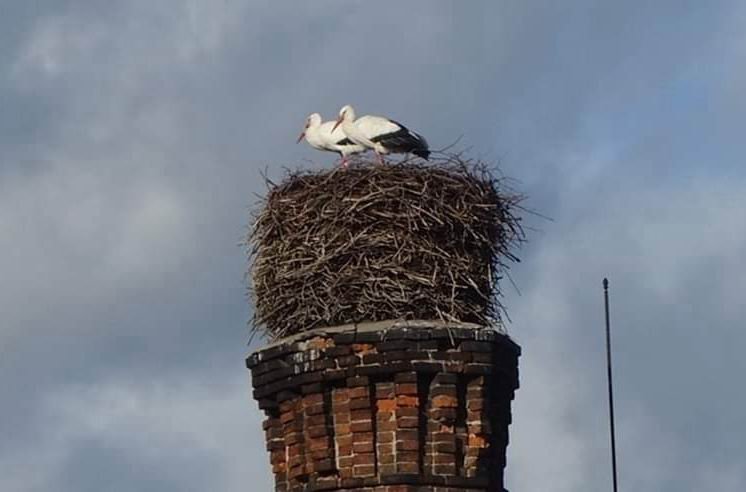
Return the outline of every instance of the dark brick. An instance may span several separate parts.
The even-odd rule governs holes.
[[[420,475],[417,473],[397,473],[381,477],[381,483],[385,485],[392,485],[396,484],[407,485],[416,485],[420,484]]]
[[[253,368],[251,372],[253,377],[259,376],[268,372],[282,369],[291,366],[283,361],[278,359],[274,360],[263,362],[257,365]]]
[[[357,332],[355,338],[355,342],[369,343],[373,343],[382,341],[385,335],[384,331],[373,331],[371,332]]]
[[[288,382],[288,386],[299,386],[312,383],[319,382],[323,380],[323,375],[325,371],[319,371],[317,372],[312,372],[303,374],[293,378],[289,378]]]
[[[325,349],[325,353],[327,357],[334,358],[342,356],[350,355],[352,352],[350,345],[342,345],[340,346],[336,346]]]
[[[394,340],[390,341],[387,341],[377,344],[377,348],[379,352],[395,351],[399,351],[412,349],[416,348],[416,344],[409,341],[403,340]]]
[[[489,364],[479,364],[473,363],[471,364],[467,364],[464,366],[463,373],[471,375],[488,375],[492,374],[493,370],[493,366]]]
[[[277,409],[278,405],[275,399],[271,398],[263,398],[258,400],[258,408],[265,411],[270,410]]]
[[[437,350],[438,348],[438,341],[436,340],[429,340],[425,341],[419,341],[417,344],[417,350],[424,351],[430,351]]]
[[[363,355],[363,356],[362,360],[364,364],[380,364],[384,362],[385,361],[384,356],[383,354],[376,354],[371,353]]]
[[[357,376],[359,377],[351,377],[347,379],[347,385],[350,389],[351,388],[362,386],[368,386],[369,384],[369,379],[366,377],[361,377]]]
[[[459,348],[463,352],[477,352],[488,353],[492,352],[493,348],[493,344],[489,342],[465,341],[460,344]]]
[[[335,370],[328,370],[323,372],[323,381],[332,381],[347,378],[347,371],[344,369],[337,369]]]
[[[410,371],[413,367],[411,362],[399,361],[401,362],[393,362],[382,365],[370,366],[363,366],[351,368],[352,372],[356,375],[365,376],[377,376],[398,373],[402,371]]]
[[[310,384],[304,385],[301,388],[301,393],[305,395],[315,393],[321,393],[325,390],[324,389],[323,385],[320,383],[314,383]]]
[[[355,342],[355,333],[339,333],[332,336],[336,346],[343,345],[347,345],[351,344]]]
[[[493,360],[493,354],[491,353],[473,353],[472,356],[472,361],[476,363],[478,363],[491,364]]]
[[[429,360],[429,354],[425,352],[421,352],[414,350],[409,351],[392,351],[385,353],[385,361],[388,362],[404,361],[415,360]]]
[[[427,373],[437,373],[443,371],[443,362],[430,362],[414,361],[412,363],[412,367],[416,372]]]
[[[413,372],[402,372],[404,373],[399,373],[395,375],[394,380],[397,383],[417,383],[417,374]]]
[[[355,355],[350,355],[348,356],[344,356],[337,359],[339,367],[346,367],[358,365],[361,362],[359,357]]]
[[[443,373],[435,376],[433,380],[433,384],[458,384],[458,376],[453,374]]]

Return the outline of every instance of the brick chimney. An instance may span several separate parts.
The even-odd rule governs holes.
[[[381,322],[315,329],[289,337],[250,354],[246,362],[251,372],[255,398],[267,417],[263,424],[277,492],[346,491],[417,492],[503,492],[511,401],[518,386],[517,364],[520,348],[508,337],[490,328],[474,324],[433,321]]]

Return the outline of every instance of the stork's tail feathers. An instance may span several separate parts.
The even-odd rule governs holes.
[[[427,142],[423,136],[415,132],[411,132],[416,138],[418,146],[412,153],[426,160],[428,160],[430,154],[429,147]]]
[[[426,149],[417,149],[412,152],[413,154],[422,158],[426,160],[428,160],[430,153],[430,151]]]

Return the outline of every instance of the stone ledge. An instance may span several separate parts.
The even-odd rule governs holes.
[[[507,334],[494,328],[472,323],[459,323],[436,320],[387,320],[389,321],[370,322],[318,328],[297,334],[271,343],[249,355],[246,360],[247,368],[251,369],[258,364],[284,355],[292,351],[307,351],[307,342],[318,337],[332,337],[336,343],[366,343],[403,340],[427,340],[436,339],[491,341],[501,339],[520,356],[520,346],[513,342]]]

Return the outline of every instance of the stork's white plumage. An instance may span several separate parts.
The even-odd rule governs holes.
[[[336,124],[333,128],[341,128],[352,142],[366,147],[375,151],[382,163],[382,155],[392,153],[412,153],[427,160],[430,153],[426,140],[420,135],[410,130],[403,125],[393,120],[384,117],[367,115],[356,119],[355,112],[351,105],[347,105],[341,108]]]
[[[366,147],[355,143],[347,137],[342,128],[335,127],[335,123],[331,121],[323,122],[320,113],[313,113],[307,117],[304,129],[298,138],[297,143],[304,139],[313,147],[319,150],[334,152],[340,154],[342,161],[342,167],[348,167],[347,156],[365,151]]]

